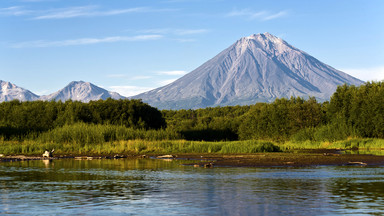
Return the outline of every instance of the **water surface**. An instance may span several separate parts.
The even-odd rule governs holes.
[[[186,162],[177,160],[169,161],[150,159],[121,159],[119,160],[69,160],[8,162],[0,163],[0,214],[43,215],[103,215],[107,214],[122,215],[325,215],[367,214],[384,215],[384,167],[336,167],[330,166],[299,168],[220,168],[206,169],[180,165]]]

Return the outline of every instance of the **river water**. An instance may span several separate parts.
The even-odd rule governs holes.
[[[384,215],[384,167],[341,167],[329,166],[298,168],[214,168],[208,169],[182,165],[187,161],[177,160],[169,161],[153,159],[81,160],[65,160],[43,161],[6,162],[0,163],[0,215],[16,214],[23,215],[133,215],[321,215]]]

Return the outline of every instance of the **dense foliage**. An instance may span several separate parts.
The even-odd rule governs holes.
[[[85,103],[72,101],[62,102],[46,102],[42,101],[26,102],[13,101],[0,103],[0,139],[7,140],[15,139],[20,140],[31,139],[43,142],[84,143],[98,143],[114,141],[139,139],[146,140],[168,140],[177,139],[214,141],[227,140],[267,140],[279,142],[292,141],[299,142],[312,141],[316,142],[344,140],[351,137],[360,138],[384,138],[384,82],[369,82],[359,87],[345,85],[339,86],[329,102],[320,103],[314,98],[305,99],[301,98],[278,99],[271,103],[259,103],[249,106],[233,106],[219,107],[191,110],[166,110],[160,111],[138,100],[102,100]]]
[[[345,85],[339,86],[329,102],[319,103],[315,98],[311,98],[304,100],[303,98],[277,99],[272,103],[259,103],[249,106],[218,107],[194,110],[162,111],[167,123],[168,127],[179,132],[187,139],[200,140],[239,140],[257,139],[279,141],[286,141],[290,140],[302,142],[307,140],[312,141],[326,141],[333,142],[339,140],[344,140],[350,137],[373,138],[384,138],[384,82],[369,82],[358,87]]]
[[[192,140],[207,140],[211,141],[220,140],[238,140],[238,129],[241,123],[241,117],[250,110],[250,106],[228,106],[224,107],[219,107],[191,110],[180,110],[176,111],[172,110],[162,110],[163,115],[166,120],[168,129],[178,131],[185,139]]]
[[[165,121],[160,111],[138,100],[118,100],[108,99],[104,101],[101,100],[84,103],[76,101],[66,101],[65,103],[53,101],[48,102],[44,101],[20,102],[16,100],[9,102],[0,103],[0,134],[7,139],[14,137],[22,137],[27,135],[41,132],[66,125],[72,125],[80,122],[90,124],[117,125],[139,129],[158,129],[167,127]]]
[[[328,111],[328,120],[330,124],[339,125],[345,129],[347,135],[352,136],[379,138],[384,138],[384,82],[369,82],[364,85],[357,87],[344,85],[339,87],[330,100]]]

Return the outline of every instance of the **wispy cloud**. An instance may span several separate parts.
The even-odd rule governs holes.
[[[129,8],[113,9],[108,10],[104,9],[99,6],[95,5],[87,5],[85,6],[71,7],[51,9],[47,10],[29,10],[24,7],[16,6],[5,8],[0,8],[0,15],[5,16],[16,16],[29,15],[32,19],[36,20],[55,19],[65,19],[81,17],[88,17],[111,16],[123,14],[138,13],[165,12],[176,11],[179,9],[160,8],[140,7]],[[23,0],[23,2],[34,2],[47,1],[49,0]]]
[[[256,12],[252,11],[249,9],[243,9],[239,10],[235,9],[226,15],[232,17],[233,16],[248,17],[250,19],[254,19],[259,18],[266,15],[267,13],[266,11],[262,11]]]
[[[183,43],[190,42],[194,42],[197,40],[194,38],[186,38],[184,37],[199,35],[204,34],[210,32],[210,30],[208,29],[186,29],[166,28],[159,28],[157,29],[148,29],[140,30],[136,31],[136,32],[148,34],[162,34],[167,36],[171,38],[172,40],[177,41]]]
[[[235,9],[227,14],[228,17],[243,17],[250,20],[255,20],[266,21],[275,19],[283,17],[288,15],[288,12],[284,10],[285,11],[274,12],[268,11],[262,10],[264,11],[254,11],[250,9],[240,9],[242,10]]]
[[[45,41],[41,40],[37,41],[31,41],[23,42],[15,44],[12,45],[13,48],[31,48],[56,47],[60,47],[71,46],[84,45],[95,44],[104,43],[123,42],[144,41],[151,40],[155,40],[159,39],[163,37],[162,35],[138,35],[136,36],[130,36],[132,37],[122,36],[109,37],[101,38],[83,38],[70,40],[52,41]]]
[[[364,81],[383,81],[384,79],[384,66],[378,66],[380,67],[361,68],[345,68],[340,70],[351,75]]]
[[[178,79],[166,79],[168,80],[163,80],[157,81],[157,84],[161,86],[167,85],[177,80]]]
[[[26,15],[32,13],[32,11],[24,9],[24,7],[16,6],[12,6],[14,7],[0,8],[0,15],[3,16],[21,16]]]
[[[62,19],[80,17],[88,17],[105,16],[109,16],[123,14],[132,13],[143,12],[147,12],[151,9],[142,7],[132,8],[123,9],[107,10],[99,10],[98,6],[91,5],[91,6],[74,7],[64,8],[47,11],[43,14],[33,18],[36,19]]]
[[[49,2],[56,1],[58,0],[20,0],[20,2]]]
[[[157,29],[153,29],[139,30],[139,32],[144,33],[163,34],[170,34],[182,36],[186,35],[190,35],[203,34],[208,32],[211,30],[205,29],[182,29],[164,28],[161,28]]]
[[[187,74],[187,71],[177,70],[174,70],[170,71],[161,71],[155,72],[159,75],[163,75],[178,76]]]
[[[287,14],[288,16],[288,12],[286,11],[282,11],[268,15],[264,17],[263,16],[263,20],[270,20],[275,19],[286,16]]]
[[[125,96],[133,96],[150,90],[154,88],[148,87],[136,86],[132,86],[126,85],[128,86],[111,86],[107,89],[111,91],[117,92],[122,95]]]

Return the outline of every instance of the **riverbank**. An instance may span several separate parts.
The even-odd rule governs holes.
[[[256,140],[211,142],[201,141],[173,140],[161,140],[157,141],[139,140],[127,140],[94,144],[70,143],[41,143],[34,141],[4,141],[0,142],[0,161],[11,161],[38,160],[47,159],[42,157],[43,151],[55,149],[54,154],[51,160],[68,158],[77,159],[108,159],[131,158],[155,158],[160,155],[174,155],[170,159],[201,160],[202,163],[192,164],[198,166],[202,166],[212,162],[214,166],[254,167],[287,166],[306,166],[329,165],[384,165],[384,156],[378,156],[367,154],[346,154],[342,150],[360,149],[371,150],[375,149],[379,151],[384,147],[384,139],[368,139],[356,138],[331,143],[327,142],[291,142],[279,143],[270,141]]]
[[[334,166],[384,166],[384,156],[366,155],[337,154],[329,153],[325,153],[321,154],[313,153],[260,153],[258,154],[250,154],[228,155],[207,155],[203,156],[205,161],[198,164],[200,166],[204,166],[208,161],[212,161],[214,167],[254,167],[292,167],[315,166],[331,165]],[[188,159],[198,159],[198,157],[191,156],[187,156]]]
[[[145,155],[121,155],[99,156],[74,156],[60,155],[50,158],[46,158],[38,156],[33,156],[17,155],[0,157],[0,161],[4,162],[15,161],[38,160],[52,160],[69,159],[84,160],[107,159],[146,159],[169,160],[185,160],[183,164],[198,167],[204,167],[208,168],[219,167],[292,167],[315,166],[331,165],[332,166],[384,166],[384,156],[353,154],[340,154],[340,152],[327,150],[321,151],[317,149],[317,152],[299,153],[265,153],[243,154],[186,154],[170,155],[164,156],[155,154]]]
[[[235,154],[259,153],[270,152],[285,152],[315,150],[323,151],[325,149],[332,151],[338,149],[351,150],[355,149],[374,150],[384,149],[384,139],[364,138],[354,138],[350,139],[332,142],[318,142],[314,141],[294,142],[290,141],[284,142],[278,142],[262,140],[223,141],[216,142],[202,141],[176,140],[123,140],[110,142],[96,143],[66,142],[62,143],[58,142],[41,142],[33,140],[15,141],[8,141],[0,140],[0,154],[9,155],[40,155],[47,150],[55,149],[55,155],[68,155],[107,156],[119,154],[130,155],[157,154]]]

